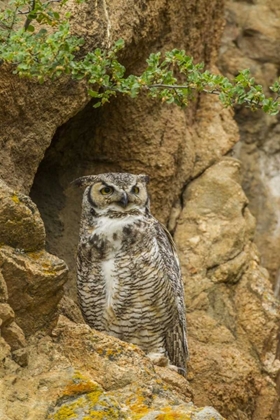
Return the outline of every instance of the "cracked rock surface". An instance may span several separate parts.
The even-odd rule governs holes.
[[[186,110],[156,102],[142,95],[135,101],[119,95],[100,109],[93,108],[84,85],[67,79],[41,85],[16,77],[4,64],[1,68],[0,101],[0,200],[0,418],[4,420],[130,419],[154,419],[221,420],[223,416],[229,420],[278,420],[276,378],[280,368],[276,353],[279,313],[267,272],[260,264],[258,252],[253,241],[255,222],[249,210],[248,201],[241,187],[240,162],[229,157],[239,137],[232,110],[222,108],[216,96],[197,95]],[[71,181],[79,176],[110,171],[145,173],[151,176],[150,191],[153,214],[171,229],[178,249],[184,278],[190,353],[187,380],[166,368],[154,368],[139,348],[96,332],[85,325],[76,304],[75,263],[82,192],[69,186]],[[204,61],[209,69],[214,71],[224,20],[223,2],[200,0],[168,2],[164,0],[118,1],[90,0],[81,4],[68,3],[73,12],[72,31],[85,38],[84,51],[97,47],[105,48],[122,36],[126,46],[120,58],[130,72],[138,74],[144,69],[146,57],[152,52],[175,48],[184,49],[197,61]]]

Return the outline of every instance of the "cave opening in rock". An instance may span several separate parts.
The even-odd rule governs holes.
[[[38,207],[45,225],[47,237],[47,250],[61,258],[69,265],[69,281],[66,287],[67,293],[75,299],[76,294],[75,290],[76,252],[79,234],[79,224],[83,191],[77,187],[71,186],[71,181],[84,175],[108,172],[119,172],[144,173],[150,176],[149,190],[152,200],[152,213],[162,222],[167,223],[174,203],[180,195],[183,187],[190,175],[193,167],[191,148],[192,141],[186,128],[187,122],[187,112],[177,107],[167,107],[143,95],[136,101],[120,95],[101,108],[95,109],[91,101],[86,107],[57,130],[36,174],[30,195]]]
[[[66,287],[66,293],[75,299],[76,295],[75,288],[75,271],[76,249],[78,241],[80,212],[82,196],[82,190],[71,186],[71,182],[78,177],[94,171],[94,162],[101,158],[95,147],[96,130],[100,119],[100,111],[93,108],[91,101],[82,111],[58,128],[49,147],[46,151],[37,171],[30,193],[32,200],[37,204],[46,228],[46,247],[47,251],[63,259],[69,267],[69,281]]]

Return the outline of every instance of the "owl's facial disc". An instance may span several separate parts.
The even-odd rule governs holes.
[[[108,183],[103,182],[99,182],[90,186],[88,192],[88,198],[91,205],[96,210],[101,210],[106,209],[115,208],[115,210],[123,208],[124,210],[128,206],[129,200],[127,192],[120,188],[116,186],[111,185]]]
[[[89,202],[96,212],[100,211],[103,214],[112,211],[126,213],[133,209],[137,209],[138,210],[143,209],[147,206],[148,198],[146,186],[141,179],[139,180],[135,179],[135,181],[129,184],[117,185],[109,181],[101,180],[95,183],[88,188],[88,198]]]

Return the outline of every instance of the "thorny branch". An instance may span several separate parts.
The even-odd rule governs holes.
[[[203,63],[193,64],[193,58],[186,55],[185,51],[176,49],[163,54],[159,52],[150,54],[147,60],[147,67],[141,75],[126,75],[127,71],[118,59],[118,52],[124,48],[124,42],[120,39],[111,46],[111,23],[107,8],[106,0],[102,0],[105,18],[107,22],[106,29],[106,48],[98,48],[89,52],[80,49],[84,42],[82,38],[72,35],[70,27],[70,13],[66,12],[61,18],[59,12],[48,5],[52,3],[59,3],[63,4],[68,0],[14,0],[11,7],[0,13],[0,66],[4,61],[13,65],[13,71],[21,77],[32,78],[43,84],[48,78],[52,80],[66,74],[74,80],[84,80],[87,85],[89,95],[96,99],[93,106],[98,107],[109,101],[117,93],[128,95],[132,98],[136,98],[141,91],[146,91],[150,97],[160,100],[169,104],[174,103],[180,106],[186,106],[195,92],[201,92],[217,95],[225,106],[231,106],[244,104],[254,110],[260,108],[274,116],[279,112],[280,88],[280,80],[274,82],[270,88],[273,93],[269,98],[263,91],[262,86],[257,84],[248,69],[241,71],[232,81],[221,75],[212,73],[206,69]],[[185,81],[179,84],[176,74],[181,74]],[[24,24],[17,15],[27,15]],[[21,29],[16,29],[17,23],[21,24]],[[36,27],[30,25],[32,21],[36,22]]]

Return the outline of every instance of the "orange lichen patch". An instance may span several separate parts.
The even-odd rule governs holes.
[[[101,357],[105,357],[112,361],[118,360],[124,353],[127,349],[124,347],[119,346],[117,347],[113,347],[109,348],[99,347],[95,348],[95,350]]]
[[[126,405],[128,406],[132,413],[132,416],[133,420],[137,420],[140,419],[152,409],[147,405],[146,400],[146,398],[142,395],[136,395],[132,397],[131,397],[126,401]]]
[[[85,394],[93,392],[101,394],[103,391],[100,385],[79,373],[80,372],[75,372],[71,382],[68,383],[65,387],[62,392],[63,396],[68,396],[78,394]]]
[[[63,395],[65,396],[69,396],[75,394],[83,394],[92,392],[95,388],[96,386],[97,385],[90,382],[85,382],[76,384],[75,383],[67,385],[63,391]]]

